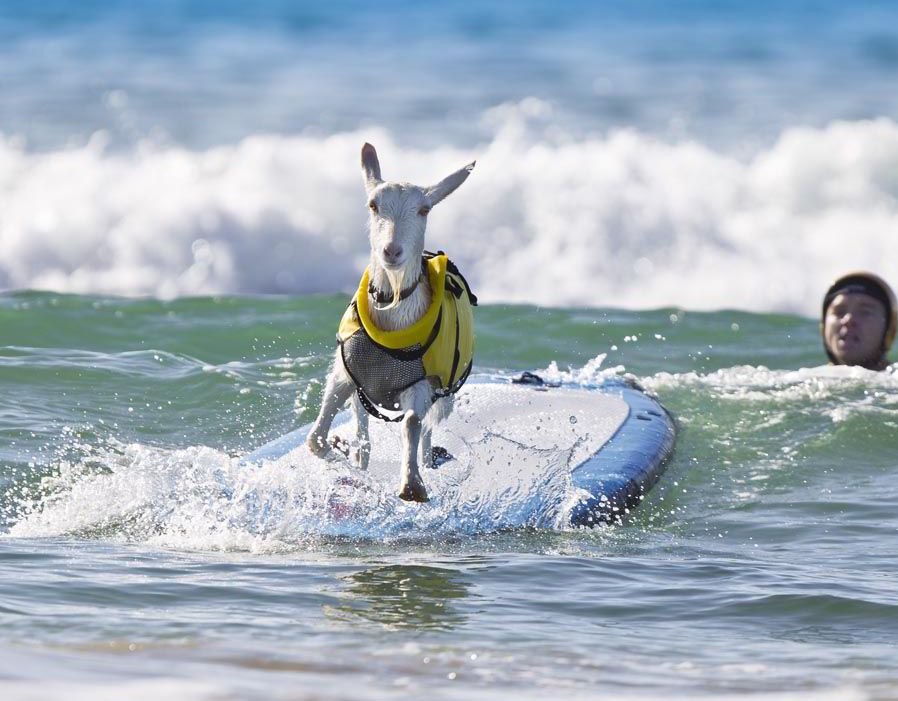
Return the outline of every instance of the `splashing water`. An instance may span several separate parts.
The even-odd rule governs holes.
[[[433,500],[424,505],[410,504],[396,497],[396,474],[374,475],[356,470],[340,460],[320,461],[301,449],[276,460],[248,464],[214,449],[201,447],[173,450],[134,445],[95,454],[86,462],[60,465],[55,475],[43,479],[40,497],[13,507],[19,518],[9,534],[16,537],[42,537],[67,534],[83,537],[109,537],[193,550],[245,550],[264,553],[291,550],[327,536],[378,540],[399,538],[425,540],[448,535],[468,535],[524,526],[553,527],[560,518],[560,506],[569,488],[570,452],[537,451],[500,437],[490,436],[490,449],[502,464],[480,470],[473,465],[450,462],[427,476]],[[398,455],[398,442],[374,447],[375,451],[389,450]]]

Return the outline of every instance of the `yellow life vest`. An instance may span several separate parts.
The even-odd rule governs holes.
[[[401,420],[401,416],[390,419],[377,410],[378,406],[392,411],[398,409],[398,394],[417,382],[428,377],[434,388],[434,398],[457,392],[467,379],[472,367],[474,338],[473,327],[473,308],[478,303],[466,281],[452,262],[440,251],[436,254],[425,253],[422,262],[432,293],[431,303],[421,319],[409,327],[393,331],[385,331],[377,327],[370,315],[369,272],[365,270],[356,293],[341,320],[337,335],[344,364],[356,387],[360,399],[369,413],[385,420]]]

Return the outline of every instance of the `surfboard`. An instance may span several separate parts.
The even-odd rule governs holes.
[[[473,379],[457,394],[453,413],[433,430],[433,444],[446,450],[450,457],[436,469],[421,471],[431,497],[466,483],[470,499],[486,498],[490,492],[514,493],[516,480],[562,477],[566,487],[558,505],[560,520],[576,528],[623,522],[661,476],[675,443],[675,423],[659,402],[632,383],[614,381],[593,389],[547,384],[527,372],[515,382],[505,379]],[[401,440],[397,425],[371,419],[370,428],[372,451],[368,473],[359,473],[366,480],[397,480]],[[256,463],[279,459],[292,453],[309,453],[304,444],[311,423],[265,445],[246,456],[243,462]],[[350,439],[354,436],[354,420],[347,409],[336,417],[331,433]]]

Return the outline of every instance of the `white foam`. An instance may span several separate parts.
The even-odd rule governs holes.
[[[639,380],[647,390],[663,395],[667,392],[695,388],[721,401],[765,408],[756,418],[753,425],[756,430],[786,424],[794,419],[797,412],[808,412],[827,417],[834,425],[861,416],[881,424],[883,420],[893,420],[898,412],[898,365],[890,366],[884,373],[857,367],[828,365],[794,370],[772,370],[762,366],[736,366],[709,373],[661,373]],[[702,417],[679,416],[680,421],[685,424]]]
[[[646,388],[654,391],[699,385],[717,392],[722,396],[732,396],[742,400],[768,401],[772,399],[803,400],[817,401],[844,398],[846,390],[860,389],[871,398],[875,397],[885,403],[893,403],[898,400],[891,399],[894,390],[898,389],[898,365],[890,366],[884,373],[855,366],[838,366],[830,365],[794,370],[772,370],[762,366],[743,365],[726,368],[710,373],[661,373],[639,380]]]
[[[568,452],[556,451],[557,457],[502,441],[497,448],[498,465],[473,472],[470,465],[450,463],[426,475],[433,500],[425,505],[404,502],[396,496],[398,473],[386,475],[360,472],[341,461],[326,463],[302,448],[278,459],[244,464],[219,451],[205,447],[171,450],[134,444],[100,452],[77,464],[61,463],[55,476],[44,479],[41,496],[17,505],[18,520],[9,530],[10,537],[46,537],[62,535],[99,536],[188,550],[235,550],[255,552],[289,552],[326,537],[373,539],[407,538],[419,540],[448,535],[468,535],[518,527],[559,527],[559,509],[570,486]],[[397,454],[398,447],[389,441],[381,445],[372,439],[380,455]]]
[[[478,164],[469,181],[431,214],[427,245],[446,250],[460,265],[483,301],[641,308],[674,305],[695,309],[731,308],[790,311],[815,315],[821,294],[833,277],[849,269],[867,267],[898,283],[898,124],[888,119],[834,123],[824,128],[788,128],[773,145],[745,161],[694,142],[671,143],[628,129],[581,139],[568,136],[554,121],[550,105],[530,100],[489,112],[484,119],[493,131],[492,139],[471,151],[437,144],[429,152],[404,147],[382,129],[320,137],[263,135],[204,151],[145,144],[128,153],[110,152],[101,133],[83,147],[35,154],[14,139],[0,139],[0,287],[167,297],[198,294],[351,291],[367,258],[364,199],[358,162],[361,142],[368,139],[378,146],[385,176],[427,184],[476,157]]]

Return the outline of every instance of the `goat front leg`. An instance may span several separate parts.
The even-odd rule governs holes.
[[[420,466],[422,469],[433,468],[434,464],[432,442],[432,427],[426,418],[422,424],[420,442],[420,452],[419,450]]]
[[[324,457],[329,452],[330,448],[327,438],[333,420],[353,392],[354,386],[344,368],[338,353],[333,369],[327,381],[319,414],[307,438],[306,443],[312,453],[319,457]]]
[[[362,470],[368,470],[371,448],[369,433],[369,418],[368,413],[362,404],[356,393],[353,398],[353,408],[356,420],[356,437],[357,445],[352,448],[350,452],[350,460]]]
[[[432,445],[432,434],[435,426],[445,419],[451,414],[453,406],[453,397],[450,395],[434,401],[425,418],[422,426],[419,456],[421,468],[436,468],[453,457],[444,447]]]
[[[402,459],[399,497],[407,501],[426,502],[428,498],[425,486],[420,474],[418,460],[418,453],[421,436],[423,419],[431,405],[430,384],[425,380],[418,383],[405,392],[400,399],[400,405],[413,407],[406,411],[402,424]]]

